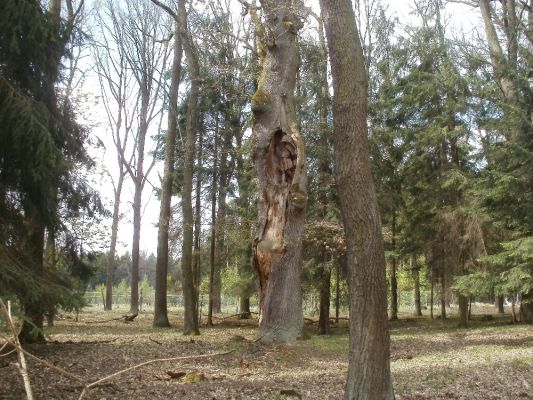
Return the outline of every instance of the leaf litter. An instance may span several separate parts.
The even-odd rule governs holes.
[[[98,324],[86,323],[111,318],[114,313],[82,312],[78,323],[68,318],[57,321],[56,327],[47,328],[48,344],[27,346],[29,352],[91,382],[150,360],[205,355],[206,357],[153,363],[117,376],[88,391],[84,398],[97,400],[126,399],[264,399],[268,400],[291,399],[342,399],[347,371],[348,335],[346,321],[341,321],[341,327],[334,327],[330,336],[316,336],[312,324],[308,326],[312,338],[287,344],[264,344],[255,341],[257,320],[244,321],[235,318],[235,327],[228,319],[212,328],[203,327],[201,336],[191,338],[181,335],[181,321],[174,315],[171,329],[152,328],[152,314],[143,313],[133,322],[126,324],[119,320]],[[426,319],[391,321],[391,367],[396,395],[398,400],[439,399],[489,400],[494,399],[533,399],[533,327],[525,325],[510,325],[501,319],[475,324],[469,329],[456,329],[454,321],[430,321]],[[58,374],[31,359],[28,366],[36,399],[78,399],[83,388],[80,383]],[[15,364],[15,355],[3,357],[0,372],[0,400],[25,399],[23,386]],[[228,353],[215,357],[208,356],[216,353]]]

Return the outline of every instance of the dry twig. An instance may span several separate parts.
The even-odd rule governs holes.
[[[1,311],[12,334],[13,338],[11,341],[17,351],[19,363],[18,364],[19,370],[22,377],[26,394],[28,400],[33,400],[33,395],[26,362],[22,349],[21,345],[19,341],[17,332],[10,315],[9,314],[6,306],[2,299],[0,301]]]

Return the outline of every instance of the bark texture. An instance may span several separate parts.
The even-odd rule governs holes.
[[[320,0],[329,51],[334,89],[333,110],[334,132],[335,174],[346,236],[349,292],[350,322],[349,366],[345,399],[366,399],[385,400],[394,399],[390,370],[390,344],[387,315],[387,288],[385,274],[385,260],[380,219],[374,185],[370,168],[367,119],[367,89],[368,85],[364,59],[351,2],[347,0]]]
[[[168,128],[165,143],[165,155],[159,218],[156,268],[155,291],[154,316],[153,325],[156,327],[166,327],[170,326],[167,310],[167,279],[169,255],[169,230],[172,194],[172,190],[174,179],[174,169],[177,133],[177,124],[178,90],[181,72],[182,45],[178,21],[175,21],[175,27],[173,57],[168,102],[169,109],[168,116]]]
[[[260,289],[260,323],[257,337],[264,341],[293,341],[300,335],[303,325],[301,282],[301,258],[305,216],[306,194],[306,180],[304,144],[295,118],[294,91],[298,66],[297,33],[301,26],[295,2],[288,0],[262,0],[265,22],[260,22],[255,9],[249,9],[256,23],[261,71],[257,90],[252,98],[253,124],[253,158],[258,180],[258,231],[253,243],[253,263],[259,275]]]

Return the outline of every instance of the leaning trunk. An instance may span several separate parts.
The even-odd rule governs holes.
[[[304,146],[296,120],[294,101],[294,91],[298,64],[297,35],[301,22],[290,0],[262,0],[265,16],[265,26],[259,21],[255,9],[253,11],[257,25],[261,71],[257,90],[252,98],[253,124],[253,158],[258,180],[258,229],[253,245],[253,263],[259,275],[260,289],[260,323],[257,336],[263,341],[293,341],[300,335],[303,325],[301,282],[301,272],[302,240],[304,232],[306,193],[305,153]]]
[[[345,397],[349,399],[372,399],[389,400],[394,398],[390,369],[390,348],[387,309],[387,287],[385,273],[385,259],[377,200],[370,167],[367,120],[367,91],[368,85],[364,58],[351,1],[347,0],[320,0],[329,49],[334,91],[333,110],[334,132],[335,174],[346,237],[349,289],[350,323],[349,365]]]

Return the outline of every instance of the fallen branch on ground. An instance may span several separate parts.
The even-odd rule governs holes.
[[[183,356],[177,357],[156,359],[144,362],[136,365],[116,372],[112,374],[95,381],[85,386],[78,400],[82,400],[87,392],[90,389],[100,385],[105,382],[115,377],[123,374],[130,371],[141,368],[148,365],[161,362],[166,362],[182,360],[195,359],[208,358],[218,356],[226,355],[231,353],[236,350],[231,350],[231,351],[219,353],[209,354],[194,356]]]
[[[90,389],[104,384],[111,379],[128,372],[134,370],[156,363],[194,359],[210,358],[229,354],[234,352],[235,350],[225,352],[209,354],[155,359],[144,362],[116,372],[89,383],[84,379],[69,372],[53,364],[30,353],[21,347],[15,327],[7,312],[5,305],[0,298],[0,304],[2,313],[8,322],[14,337],[10,338],[0,334],[0,338],[6,341],[1,348],[11,345],[15,347],[19,356],[20,370],[23,378],[28,400],[33,400],[33,396],[30,383],[25,360],[24,355],[44,365],[54,371],[69,378],[81,383],[83,388],[78,400],[82,400]]]
[[[26,362],[22,348],[18,338],[18,334],[14,324],[5,304],[1,298],[0,301],[0,305],[2,314],[6,321],[6,323],[10,329],[14,339],[11,340],[12,345],[14,345],[18,355],[18,363],[19,371],[22,377],[26,394],[28,400],[33,400],[33,395]]]
[[[124,315],[120,317],[105,320],[93,321],[84,321],[85,324],[98,324],[122,320],[125,322],[132,322],[138,316],[138,312],[134,314],[130,315]]]

